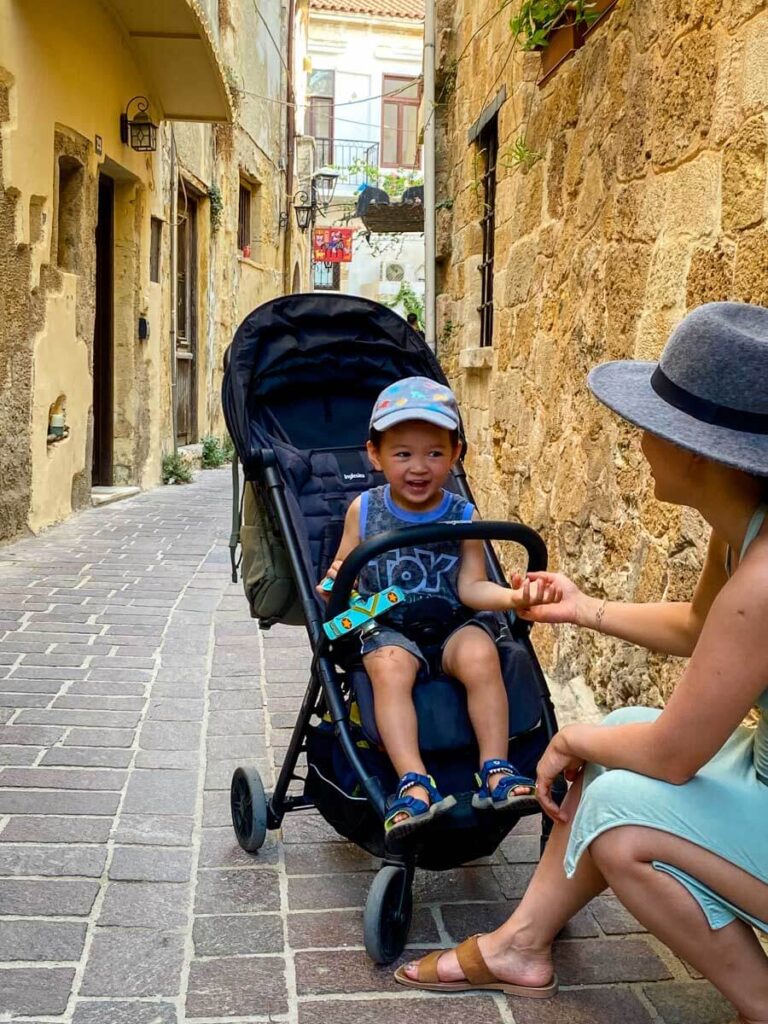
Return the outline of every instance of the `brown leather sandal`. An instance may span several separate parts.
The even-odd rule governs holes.
[[[501,981],[490,971],[483,957],[478,944],[479,935],[474,935],[456,947],[456,952],[465,980],[454,982],[446,982],[439,979],[437,969],[438,961],[447,950],[437,950],[429,954],[418,962],[418,980],[412,979],[405,974],[405,965],[400,966],[394,973],[395,980],[405,986],[424,990],[442,992],[461,992],[477,990],[497,991],[510,995],[521,997],[542,999],[554,997],[558,989],[558,980],[554,974],[549,986],[539,987],[517,985]]]

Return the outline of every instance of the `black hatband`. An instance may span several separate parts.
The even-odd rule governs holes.
[[[671,381],[658,365],[651,378],[651,385],[656,394],[673,407],[694,417],[702,422],[746,433],[768,434],[768,413],[758,413],[739,410],[707,400],[695,395]]]

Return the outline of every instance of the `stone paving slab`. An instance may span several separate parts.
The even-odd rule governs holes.
[[[609,894],[597,899],[567,926],[555,950],[563,991],[547,1003],[476,994],[448,998],[404,990],[366,958],[362,941],[362,910],[377,863],[343,839],[316,813],[289,816],[256,857],[241,851],[231,829],[228,787],[234,766],[251,763],[272,785],[306,687],[311,657],[303,630],[278,627],[261,635],[250,618],[240,588],[228,581],[229,471],[201,473],[192,487],[162,488],[116,505],[88,511],[57,528],[5,548],[0,559],[0,1020],[42,1024],[380,1024],[729,1024],[734,1014],[713,990],[661,947]],[[539,821],[526,818],[491,858],[442,874],[418,872],[408,958],[496,926],[512,912],[538,859]],[[566,717],[588,713],[590,696],[581,689],[557,694]]]

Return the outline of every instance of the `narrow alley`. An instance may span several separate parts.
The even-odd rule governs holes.
[[[284,1021],[294,1024],[434,1024],[652,1024],[726,1024],[731,1018],[726,1004],[636,924],[610,895],[600,898],[570,924],[557,949],[557,969],[564,989],[556,1001],[542,1003],[491,996],[432,997],[397,988],[389,970],[372,967],[362,948],[362,908],[375,867],[371,858],[339,837],[315,814],[295,815],[255,858],[239,850],[230,823],[228,786],[236,764],[253,762],[267,779],[280,759],[305,687],[309,658],[303,631],[282,626],[261,636],[249,618],[241,590],[228,581],[228,470],[201,473],[191,487],[163,487],[123,503],[85,512],[42,535],[4,548],[0,557],[0,693],[0,961],[0,1020],[78,1024],[161,1024]],[[539,848],[532,821],[509,837],[493,858],[458,871],[417,876],[411,949],[422,950],[443,946],[501,922],[525,887]]]

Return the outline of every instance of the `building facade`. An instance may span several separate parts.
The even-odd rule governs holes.
[[[525,52],[510,31],[510,11],[493,0],[438,0],[438,353],[454,384],[465,412],[469,441],[468,467],[485,514],[522,520],[544,532],[553,563],[594,594],[639,601],[689,598],[700,564],[703,528],[696,515],[658,505],[638,447],[638,434],[598,405],[584,386],[588,369],[607,358],[657,358],[671,329],[688,310],[706,301],[728,299],[768,304],[768,247],[766,183],[768,88],[768,14],[763,3],[738,0],[687,5],[626,0],[598,5],[605,16],[577,39],[573,52],[544,80],[543,63],[552,53]],[[562,629],[536,633],[550,668],[557,677],[584,675],[608,704],[662,701],[678,669],[644,652],[582,630]]]
[[[306,30],[306,3],[174,0],[155,5],[124,0],[73,0],[65,5],[48,0],[0,0],[0,421],[4,443],[0,461],[0,539],[48,526],[89,503],[93,485],[153,486],[160,481],[163,456],[210,433],[223,434],[219,395],[223,352],[241,318],[258,303],[308,279],[307,245],[286,218],[294,152],[289,112],[291,41]],[[153,141],[147,119],[158,126]]]
[[[397,199],[408,185],[422,181],[422,160],[418,130],[423,50],[424,0],[310,0],[304,131],[315,140],[316,166],[332,166],[339,174],[333,205],[318,221],[318,226],[346,226],[354,229],[352,262],[327,265],[317,261],[312,269],[314,289],[348,292],[388,303],[397,302],[398,311],[405,313],[402,297],[412,291],[420,304],[424,293],[424,239],[421,231],[369,234],[360,218],[354,216],[359,190],[367,185],[381,187]]]

